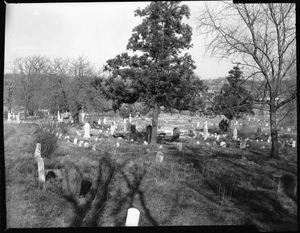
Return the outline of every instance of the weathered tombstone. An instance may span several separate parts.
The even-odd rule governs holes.
[[[96,144],[93,144],[92,149],[94,151],[96,151]]]
[[[200,125],[200,122],[197,122],[197,129]]]
[[[226,147],[226,142],[222,141],[220,144],[221,147]]]
[[[78,141],[78,139],[76,138],[74,138],[73,144],[76,145]]]
[[[162,163],[163,159],[163,155],[165,155],[160,151],[158,151],[156,155],[155,161],[158,163]]]
[[[148,124],[150,125],[147,125],[146,129],[147,135],[147,140],[149,144],[151,141],[152,129],[152,125]]]
[[[118,141],[116,144],[116,148],[117,148],[121,145],[120,144]]]
[[[101,119],[99,117],[98,124],[99,125],[101,125]]]
[[[258,127],[257,130],[257,135],[260,136],[261,136],[261,127]]]
[[[96,137],[95,140],[96,143],[98,141],[98,137]]]
[[[62,137],[62,133],[60,133],[59,136],[60,139]]]
[[[65,164],[65,170],[62,184],[62,188],[65,194],[67,195],[76,196],[74,197],[79,196],[81,187],[82,179],[82,175],[80,169],[74,164],[69,162]]]
[[[38,175],[39,183],[44,184],[45,182],[45,178],[44,163],[43,158],[39,157],[38,159],[37,157],[38,171]]]
[[[236,141],[237,137],[237,131],[236,126],[233,131],[233,137]]]
[[[296,146],[296,140],[293,140],[292,145],[293,148],[297,147]]]
[[[138,226],[139,221],[140,211],[138,209],[134,208],[129,208],[127,212],[127,214],[125,226]]]
[[[175,137],[175,136],[179,138],[180,134],[180,129],[176,127],[173,129],[173,137]]]
[[[240,142],[240,149],[241,149],[245,150],[247,147],[247,141],[249,140],[246,139]]]
[[[175,145],[177,145],[177,149],[180,151],[182,151],[182,144],[183,143],[179,142]]]
[[[87,121],[87,123],[85,123],[84,128],[84,138],[90,138],[90,125]]]
[[[147,146],[148,144],[147,140],[146,142],[145,140],[143,143],[144,146]]]
[[[287,132],[291,132],[291,128],[287,128]]]
[[[7,123],[11,123],[11,115],[9,111],[8,114]]]
[[[208,131],[207,120],[205,123],[203,134],[204,140],[206,140],[208,136]]]
[[[113,122],[110,129],[111,133],[111,135],[113,135],[115,131],[116,126],[115,125]]]
[[[278,188],[277,192],[279,193],[283,193],[290,197],[294,197],[296,195],[297,187],[297,182],[295,177],[291,175],[287,174],[284,175],[279,178]]]
[[[271,141],[271,134],[268,138],[267,143],[270,143]]]
[[[85,148],[88,148],[89,147],[89,143],[87,142],[85,142],[84,145]]]
[[[83,109],[82,110],[82,116],[81,114],[82,118],[82,122],[86,122],[83,120],[85,119],[85,115]]]
[[[104,117],[103,122],[103,124],[106,124],[106,117]]]
[[[162,145],[159,145],[158,149],[161,149],[159,150],[163,149],[163,146]]]
[[[18,115],[20,114],[16,115],[16,123],[19,124],[20,124],[20,115]]]
[[[220,135],[217,135],[216,140],[218,143],[219,141]]]
[[[197,140],[197,144],[200,144],[199,140],[198,142]]]
[[[132,118],[130,113],[129,116],[129,123],[132,123]]]
[[[36,158],[40,158],[41,156],[41,145],[42,144],[38,143],[37,142],[35,151],[34,156]]]
[[[83,141],[79,141],[79,147],[82,147],[83,145]]]
[[[134,134],[136,133],[136,125],[132,124],[130,126],[130,132]]]

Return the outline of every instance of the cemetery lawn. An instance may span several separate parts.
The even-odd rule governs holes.
[[[297,231],[297,197],[292,199],[283,194],[277,194],[277,181],[274,175],[289,174],[297,176],[297,148],[285,147],[280,149],[280,160],[269,159],[270,147],[266,142],[264,149],[258,143],[252,142],[248,150],[242,150],[211,145],[207,146],[204,142],[197,144],[181,139],[183,143],[183,151],[179,152],[172,143],[164,144],[161,150],[165,156],[161,164],[155,162],[156,149],[119,140],[121,146],[116,150],[117,154],[110,153],[111,161],[118,165],[110,184],[106,202],[101,208],[101,215],[98,221],[98,226],[125,226],[127,208],[134,207],[140,210],[139,226],[164,226],[195,225],[199,226],[208,225],[254,225],[261,231]],[[50,185],[46,184],[43,190],[38,187],[37,168],[33,156],[35,147],[33,143],[35,126],[23,124],[15,125],[4,125],[5,176],[6,186],[6,200],[7,228],[69,227],[74,217],[73,206],[63,197],[59,183]],[[98,173],[98,163],[105,149],[113,153],[110,143],[116,143],[116,139],[102,141],[97,143],[97,151],[77,146],[71,143],[60,139],[58,147],[51,159],[45,159],[45,168],[55,168],[64,161],[71,161],[80,167],[86,180],[96,181]],[[85,202],[85,197],[80,197],[81,202]],[[134,185],[136,180],[140,181],[139,185]],[[154,152],[146,153],[147,148]]]

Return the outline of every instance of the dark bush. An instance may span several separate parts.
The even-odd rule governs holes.
[[[41,127],[43,126],[37,126],[37,131],[36,129],[35,136],[34,145],[36,146],[37,142],[41,144],[41,156],[44,157],[50,158],[51,156],[51,155],[57,147],[57,138],[53,132],[49,132],[45,130],[46,129]]]

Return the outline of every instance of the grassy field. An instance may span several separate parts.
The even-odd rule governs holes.
[[[25,124],[15,125],[4,125],[7,224],[8,228],[66,227],[73,226],[125,226],[127,208],[134,207],[140,210],[139,226],[162,226],[195,225],[200,226],[207,225],[211,226],[220,225],[255,225],[260,231],[297,231],[297,198],[291,199],[283,194],[276,194],[277,184],[273,174],[289,174],[297,176],[297,149],[289,147],[281,148],[280,154],[281,160],[272,160],[268,158],[270,151],[269,144],[264,148],[253,142],[247,151],[230,148],[223,148],[202,143],[198,145],[191,142],[184,143],[182,152],[177,151],[174,144],[164,144],[161,150],[164,154],[164,159],[161,164],[155,163],[155,154],[158,149],[132,144],[119,140],[121,146],[117,149],[113,147],[116,141],[112,139],[103,140],[97,144],[97,151],[81,147],[60,139],[57,148],[49,159],[45,158],[45,168],[57,168],[66,161],[71,161],[80,167],[85,179],[93,182],[92,191],[97,191],[95,196],[91,191],[87,196],[79,198],[76,204],[63,196],[60,183],[46,183],[44,190],[38,188],[36,165],[33,157],[35,146],[33,142],[35,129],[34,125]],[[153,152],[146,152],[147,147]]]

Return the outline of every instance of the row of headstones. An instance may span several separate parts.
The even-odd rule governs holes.
[[[41,144],[39,143],[37,143],[35,152],[34,156],[37,162],[38,166],[38,175],[39,183],[43,184],[42,185],[46,182],[45,175],[44,162],[42,157],[41,156]],[[129,208],[127,212],[127,214],[125,226],[138,226],[140,212],[138,209],[134,208]],[[65,183],[66,178],[64,176],[63,183]]]
[[[20,115],[18,114],[14,114],[16,113],[10,114],[8,111],[7,114],[7,120],[5,116],[5,118],[7,123],[15,123],[19,124],[21,123],[20,120]]]

